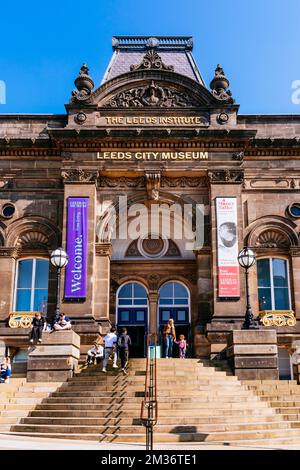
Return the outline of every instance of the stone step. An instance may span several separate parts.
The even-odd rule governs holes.
[[[63,397],[72,396],[80,397],[99,396],[106,396],[108,395],[113,396],[126,394],[128,396],[137,396],[144,397],[144,388],[133,387],[112,387],[98,386],[93,388],[85,387],[80,387],[78,390],[73,388],[62,388],[50,395],[55,397],[59,396]],[[234,395],[238,398],[244,399],[246,400],[250,398],[257,401],[259,397],[244,390],[240,390],[236,393],[230,388],[221,390],[217,388],[209,390],[209,392],[200,388],[192,387],[184,387],[184,395],[187,396],[207,397],[209,395],[210,398],[227,397],[231,397]],[[157,393],[159,398],[172,395],[173,396],[183,396],[182,387],[171,388],[162,386],[157,388]]]
[[[267,422],[227,423],[177,423],[179,422],[167,423],[158,421],[155,427],[155,433],[160,432],[166,433],[204,432],[225,432],[246,431],[266,429],[287,429],[299,427],[296,423],[291,423],[287,421],[275,422]],[[86,432],[94,432],[92,429],[96,432],[105,433],[115,433],[121,431],[122,433],[139,432],[141,424],[139,419],[131,420],[131,423],[113,422],[117,420],[112,420],[106,419],[106,422],[98,418],[48,418],[28,417],[30,418],[22,418],[17,425],[29,425],[33,426],[37,425],[54,426],[71,426],[75,428],[80,427],[87,428]]]
[[[175,433],[158,433],[154,432],[154,443],[165,442],[197,442],[228,443],[233,443],[240,444],[243,442],[246,446],[250,441],[260,443],[265,439],[271,440],[276,439],[288,440],[293,438],[300,441],[300,431],[292,429],[281,429],[273,430],[263,429],[254,431],[242,432],[213,432],[209,434],[205,432],[198,433],[194,432]],[[96,433],[86,432],[80,433],[78,428],[71,428],[69,433],[61,428],[53,426],[30,426],[16,425],[11,433],[21,435],[29,435],[33,437],[47,437],[71,439],[92,440],[114,442],[125,442],[145,443],[145,431],[141,425],[141,433],[135,433],[99,434],[96,429]]]
[[[94,411],[98,413],[101,413],[105,416],[113,417],[114,415],[119,416],[121,412],[123,416],[131,416],[135,409],[136,416],[140,416],[140,411],[141,407],[140,404],[135,407],[126,404],[126,408],[125,409],[122,403],[109,406],[101,404],[91,403],[93,404],[69,404],[67,405],[63,404],[56,403],[52,404],[37,404],[35,410],[38,411],[71,411],[75,410],[80,411]],[[253,407],[248,409],[243,408],[228,408],[221,407],[217,409],[220,416],[259,416],[274,415],[275,411],[270,408],[257,408]],[[195,416],[195,407],[187,408],[183,409],[181,405],[178,409],[174,408],[172,410],[172,415],[181,417],[183,416]],[[216,410],[215,408],[204,407],[197,411],[197,416],[212,416]],[[166,408],[159,407],[159,417],[169,417],[170,411],[168,407]]]
[[[158,417],[158,424],[171,424],[175,425],[180,424],[227,424],[236,423],[234,424],[245,423],[276,422],[280,422],[284,421],[283,416],[274,414],[272,415],[239,415],[237,416],[232,414],[228,416],[211,415],[198,417],[193,416],[185,417],[170,417],[166,416],[162,418]],[[116,422],[119,424],[136,424],[135,420],[139,420],[139,418],[127,417],[125,418],[121,415],[114,417],[110,417],[109,413],[105,413],[109,416],[103,416],[103,412],[95,411],[85,411],[87,410],[79,411],[63,411],[55,410],[51,411],[39,410],[30,411],[28,418],[36,418],[47,419],[64,418],[73,420],[78,419],[85,419],[100,420],[100,422]],[[19,417],[27,417],[27,413],[22,416]]]

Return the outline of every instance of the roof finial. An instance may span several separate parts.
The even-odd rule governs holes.
[[[218,64],[216,69],[215,70],[215,75],[210,84],[211,90],[212,88],[212,93],[217,99],[222,101],[226,101],[229,103],[234,103],[231,92],[228,88],[230,83],[225,74],[223,69],[220,64]]]
[[[77,89],[72,92],[72,95],[79,101],[85,101],[89,99],[92,92],[93,86],[94,88],[94,83],[92,79],[89,74],[89,70],[86,64],[84,63],[80,69],[79,74],[75,80],[74,83]]]

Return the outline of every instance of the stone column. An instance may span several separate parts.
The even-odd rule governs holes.
[[[14,249],[0,247],[0,261],[1,283],[0,315],[0,325],[4,326],[8,319],[10,313],[13,309],[14,285],[15,264]]]
[[[278,367],[278,359],[277,336],[276,330],[235,330],[230,333],[228,341],[227,357],[235,375],[241,380],[276,380],[279,378]]]
[[[110,261],[112,252],[112,248],[111,243],[97,243],[95,250],[96,254],[95,263],[95,271],[94,280],[95,284],[94,305],[94,314],[95,318],[105,330],[104,333],[110,327],[109,314],[110,286]]]
[[[95,177],[94,173],[84,172],[88,175],[80,180],[80,170],[72,171],[63,173],[65,180],[64,203],[63,232],[63,247],[66,248],[67,226],[67,201],[69,197],[89,197],[88,224],[88,234],[87,257],[87,295],[85,301],[79,303],[66,301],[62,304],[61,308],[66,315],[70,316],[74,319],[78,318],[85,319],[94,317],[94,295],[95,285],[94,281],[95,277],[95,251],[96,229],[96,198]],[[65,269],[62,272],[61,292],[62,300],[64,295]]]

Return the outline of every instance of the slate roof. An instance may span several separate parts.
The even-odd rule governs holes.
[[[104,75],[102,82],[103,83],[117,76],[130,71],[130,66],[140,64],[147,51],[152,47],[160,56],[164,64],[173,66],[175,72],[193,79],[205,86],[205,84],[192,54],[193,42],[191,37],[152,37],[148,36],[138,37],[121,36],[112,38],[113,52],[112,58]]]

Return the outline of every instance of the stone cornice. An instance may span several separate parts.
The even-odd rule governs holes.
[[[36,255],[46,256],[50,255],[51,250],[44,249],[40,249],[21,247],[0,247],[0,257],[17,259],[23,256],[27,256],[31,255],[38,256]]]

